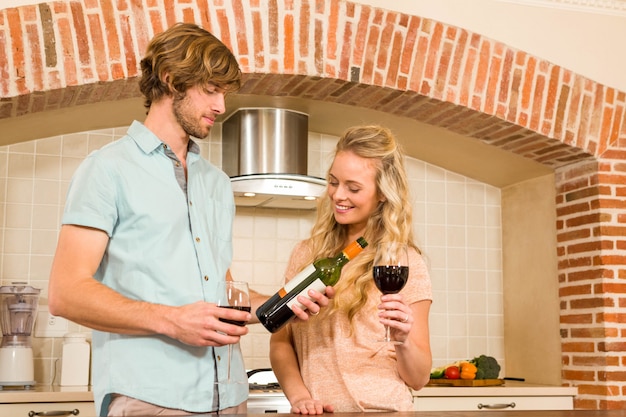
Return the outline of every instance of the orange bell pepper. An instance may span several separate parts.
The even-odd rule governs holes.
[[[462,362],[460,365],[460,378],[464,380],[472,380],[476,378],[477,368],[477,367],[469,362]]]

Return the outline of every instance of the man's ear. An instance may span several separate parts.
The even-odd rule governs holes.
[[[166,85],[167,85],[169,93],[174,93],[175,90],[174,89],[170,81],[170,74],[167,72],[163,72],[159,77],[162,83]]]

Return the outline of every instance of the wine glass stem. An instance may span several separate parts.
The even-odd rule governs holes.
[[[230,344],[228,345],[228,349],[227,376],[227,382],[230,383],[231,381],[231,366],[232,348],[232,344]]]
[[[390,342],[391,341],[390,334],[390,328],[387,324],[385,327],[386,333],[385,340],[386,342]]]

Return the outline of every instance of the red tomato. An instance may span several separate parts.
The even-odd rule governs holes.
[[[460,376],[460,371],[459,367],[455,366],[451,366],[447,368],[446,367],[444,375],[448,379],[458,379]]]

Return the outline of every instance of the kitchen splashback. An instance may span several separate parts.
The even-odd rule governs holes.
[[[500,204],[500,190],[412,158],[406,158],[414,204],[415,234],[430,266],[434,295],[430,324],[434,364],[441,364],[483,353],[493,355],[504,364]],[[75,169],[88,153],[123,135],[126,127],[45,138],[0,148],[0,285],[19,279],[42,290],[42,303],[47,303],[47,283],[67,187]],[[234,227],[234,262],[232,268],[235,277],[249,280],[252,289],[265,293],[273,293],[280,286],[290,251],[297,241],[307,236],[315,218],[315,212],[295,210],[239,208]],[[52,382],[55,361],[61,354],[61,338],[49,339],[33,338],[35,354],[35,374],[37,382]],[[248,369],[268,367],[269,333],[256,324],[241,342]],[[309,174],[324,177],[337,137],[309,132]],[[202,154],[217,165],[221,166],[221,142],[218,127],[208,142],[201,143]],[[71,323],[69,331],[90,331]]]

